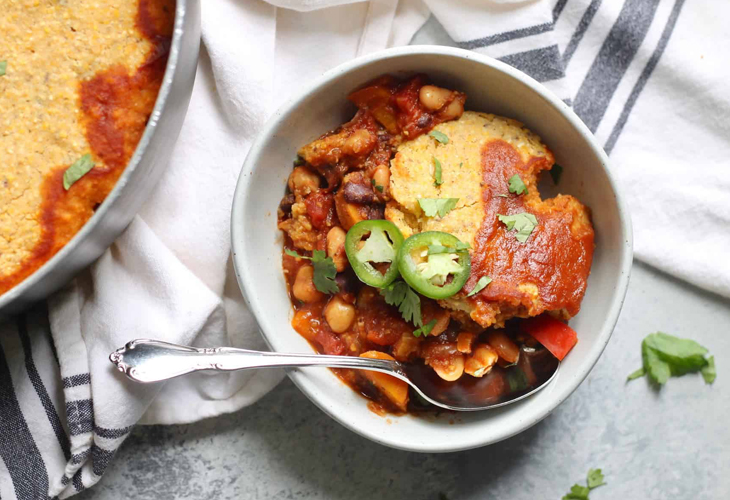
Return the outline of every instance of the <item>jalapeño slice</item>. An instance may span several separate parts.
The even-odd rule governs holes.
[[[404,239],[399,229],[391,222],[384,220],[366,220],[357,223],[351,227],[346,236],[345,248],[348,259],[353,269],[360,280],[367,285],[379,288],[383,288],[393,282],[399,274],[397,262],[397,256]],[[376,268],[375,264],[383,264]],[[383,272],[378,269],[382,269],[387,265]]]
[[[415,290],[424,296],[434,299],[442,299],[450,297],[459,292],[466,282],[470,273],[470,257],[465,245],[456,237],[448,233],[433,231],[413,235],[404,242],[400,249],[398,257],[398,268],[405,281]]]

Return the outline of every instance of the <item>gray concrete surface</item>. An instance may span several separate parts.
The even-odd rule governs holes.
[[[466,452],[442,455],[425,455],[392,450],[368,441],[347,430],[322,413],[287,380],[257,404],[236,413],[190,425],[139,427],[131,434],[98,486],[77,496],[81,500],[109,500],[123,498],[159,500],[176,499],[415,499],[434,500],[499,499],[523,500],[560,499],[576,481],[584,481],[589,468],[602,467],[608,484],[590,494],[592,500],[730,499],[730,438],[725,410],[730,409],[727,368],[730,364],[730,302],[636,263],[625,305],[612,339],[593,371],[575,393],[545,420],[524,433],[496,445]],[[697,374],[671,380],[660,390],[654,390],[642,379],[626,384],[626,376],[640,365],[640,341],[646,334],[659,330],[699,341],[715,355],[719,376],[714,386],[706,386]],[[414,43],[453,44],[433,18],[414,39]]]
[[[99,485],[77,498],[103,500],[126,498],[158,500],[177,499],[405,499],[438,500],[443,492],[450,500],[504,498],[515,500],[559,499],[574,482],[583,480],[589,467],[602,467],[608,484],[592,493],[591,499],[727,499],[730,492],[730,434],[725,413],[730,406],[726,369],[730,364],[730,302],[637,264],[634,269],[626,302],[611,342],[589,377],[567,401],[542,422],[519,436],[489,447],[454,454],[428,455],[397,451],[372,443],[341,427],[315,407],[287,380],[254,406],[232,414],[190,425],[138,427],[125,443]],[[671,379],[660,391],[653,390],[644,379],[625,384],[625,376],[640,365],[640,341],[646,334],[659,330],[698,340],[715,354],[719,376],[714,386],[706,386],[698,375]]]

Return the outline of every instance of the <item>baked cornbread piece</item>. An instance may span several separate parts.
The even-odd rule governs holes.
[[[175,0],[112,0],[101,2],[42,0],[3,1],[0,10],[0,60],[6,63],[5,75],[0,77],[0,294],[10,289],[32,273],[66,244],[86,222],[111,190],[127,164],[140,138],[155,102],[164,72],[175,12]],[[63,184],[64,170],[88,153],[95,167],[67,190]]]
[[[485,113],[465,112],[459,120],[440,124],[433,129],[448,136],[448,144],[442,144],[429,135],[401,144],[391,163],[390,191],[393,199],[386,207],[385,217],[397,225],[405,237],[420,232],[433,230],[450,233],[471,245],[472,268],[470,277],[461,293],[438,302],[444,307],[466,314],[481,327],[500,326],[509,318],[535,316],[547,311],[567,319],[577,314],[584,294],[594,248],[594,234],[588,209],[572,196],[562,195],[543,201],[537,188],[538,173],[551,168],[554,163],[553,155],[536,136],[516,121]],[[520,242],[497,216],[531,213],[537,218],[537,225],[525,242]],[[420,198],[459,198],[456,207],[444,216],[426,217],[418,202]],[[507,181],[516,174],[520,176],[527,188],[527,194],[509,194]],[[493,281],[480,292],[470,298],[466,295],[484,275]],[[441,164],[443,184],[436,186],[434,180],[434,158]]]

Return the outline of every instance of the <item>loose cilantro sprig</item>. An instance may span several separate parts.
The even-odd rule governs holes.
[[[498,214],[498,220],[506,225],[507,231],[511,231],[514,229],[516,233],[515,237],[519,242],[524,243],[529,237],[537,224],[537,220],[534,215],[526,212],[512,215],[502,215]]]
[[[708,350],[693,340],[680,338],[661,332],[656,332],[644,338],[641,349],[643,366],[629,375],[627,382],[647,375],[652,382],[658,385],[663,385],[672,376],[679,376],[693,372],[700,372],[707,384],[712,384],[716,377],[714,357],[705,358]]]
[[[434,186],[438,187],[439,186],[443,184],[442,175],[442,167],[440,161],[436,158],[434,156],[433,160],[434,166]]]
[[[417,337],[422,336],[427,337],[433,329],[438,320],[434,319],[428,323],[417,329],[413,331],[413,335]]]
[[[508,181],[508,189],[510,193],[513,193],[518,195],[527,194],[528,191],[526,186],[519,175],[515,173]]]
[[[317,290],[323,293],[330,294],[334,294],[338,292],[339,288],[337,284],[334,280],[336,276],[336,267],[331,257],[326,257],[326,253],[321,250],[314,250],[312,257],[303,256],[294,251],[289,249],[285,249],[285,253],[293,257],[305,259],[312,261],[314,271],[313,278],[313,282]]]
[[[427,217],[434,217],[438,214],[442,218],[452,210],[455,208],[459,198],[419,198],[418,202],[421,208]]]
[[[590,469],[587,475],[587,486],[583,486],[578,484],[573,485],[569,493],[562,497],[562,500],[589,500],[589,495],[590,491],[598,487],[606,484],[601,469]]]
[[[393,306],[397,306],[400,313],[405,321],[413,323],[417,327],[423,327],[420,297],[403,281],[398,280],[380,290],[380,294],[384,297],[386,303]]]
[[[440,131],[432,130],[428,135],[432,137],[437,141],[443,144],[448,144],[449,140],[448,136]]]

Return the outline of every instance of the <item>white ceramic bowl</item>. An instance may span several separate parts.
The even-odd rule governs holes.
[[[533,79],[503,63],[470,51],[436,46],[411,46],[379,52],[341,65],[311,83],[273,115],[255,141],[244,164],[235,193],[232,216],[232,245],[234,262],[240,286],[269,346],[277,352],[312,352],[310,345],[289,326],[293,311],[288,298],[281,266],[282,236],[276,226],[278,208],[297,148],[350,119],[356,110],[345,98],[350,91],[381,74],[407,75],[425,72],[438,84],[467,93],[467,109],[488,112],[519,119],[544,140],[564,169],[559,191],[575,195],[592,209],[597,245],[586,294],[579,314],[569,323],[578,332],[579,342],[561,365],[557,377],[550,385],[531,398],[500,409],[474,413],[446,414],[436,418],[379,416],[366,409],[367,402],[326,369],[312,368],[289,371],[290,378],[320,408],[343,425],[372,440],[395,448],[425,452],[443,452],[467,449],[494,443],[519,433],[543,419],[575,390],[593,367],[612,334],[627,288],[632,257],[632,237],[629,213],[610,174],[606,154],[580,119],[561,101]]]

